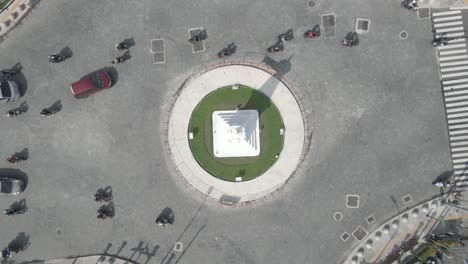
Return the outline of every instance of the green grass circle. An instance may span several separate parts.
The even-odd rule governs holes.
[[[240,84],[237,90],[232,89],[232,86],[223,87],[216,90],[207,95],[203,99],[196,107],[192,113],[190,120],[188,132],[193,134],[193,139],[189,139],[189,144],[193,155],[201,167],[214,176],[220,179],[228,181],[235,181],[235,177],[242,177],[242,181],[251,180],[261,175],[274,164],[283,147],[283,137],[280,133],[280,129],[284,128],[282,118],[277,108],[268,96],[257,90]],[[260,154],[255,157],[240,157],[218,158],[213,155],[212,120],[212,112],[222,110],[234,110],[237,108],[240,110],[257,110],[259,115],[260,141]]]

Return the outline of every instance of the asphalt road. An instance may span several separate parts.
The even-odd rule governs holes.
[[[430,20],[418,20],[416,14],[402,9],[398,1],[319,1],[316,8],[308,8],[306,1],[261,0],[141,1],[102,0],[61,1],[49,0],[41,3],[0,45],[0,67],[7,68],[19,62],[24,70],[16,77],[26,94],[17,102],[0,106],[3,113],[26,100],[29,110],[15,119],[0,115],[0,160],[4,160],[12,153],[28,147],[29,161],[13,165],[0,161],[2,168],[17,168],[28,175],[28,188],[18,197],[2,197],[0,207],[6,208],[15,201],[25,198],[29,211],[24,215],[0,218],[1,248],[23,231],[29,237],[30,247],[16,256],[18,261],[104,252],[112,244],[106,252],[146,263],[162,263],[338,263],[357,242],[353,237],[344,243],[339,237],[344,231],[351,233],[359,224],[369,231],[405,207],[401,197],[411,193],[413,204],[437,194],[438,190],[430,184],[434,178],[451,167],[440,85],[431,41],[432,36]],[[237,209],[219,207],[194,196],[172,174],[163,143],[162,111],[175,91],[197,66],[217,60],[215,55],[229,43],[236,42],[239,52],[262,52],[275,41],[275,36],[290,28],[295,30],[296,38],[286,44],[285,52],[270,56],[275,60],[291,58],[292,69],[302,78],[303,86],[295,88],[308,90],[314,105],[314,131],[310,153],[295,177],[279,192],[265,202]],[[69,84],[98,69],[111,66],[110,61],[120,54],[113,48],[116,43],[132,36],[136,45],[130,50],[131,58],[123,64],[115,66],[115,86],[84,100],[73,99]],[[111,220],[96,220],[98,205],[90,197],[98,188],[112,186],[116,216]],[[302,39],[302,33],[321,21],[320,14],[336,14],[336,38]],[[343,48],[339,43],[348,31],[352,31],[357,17],[371,19],[370,33],[361,36],[359,47]],[[207,28],[206,52],[193,54],[188,38],[188,28]],[[165,38],[166,63],[153,65],[149,44],[152,38]],[[163,228],[154,225],[155,218],[167,206],[175,211],[175,225]],[[66,47],[72,50],[73,56],[64,63],[52,64],[47,61],[47,55],[56,53]],[[40,117],[39,111],[59,100],[63,110],[50,118]],[[360,209],[350,209],[345,206],[346,194],[360,194]],[[183,243],[183,252],[170,252],[176,240]],[[332,215],[335,211],[343,212],[343,220],[335,222]],[[399,32],[405,30],[409,35],[405,41],[398,38]],[[139,244],[151,254],[140,254],[135,249]],[[376,221],[369,226],[364,219],[373,214]]]

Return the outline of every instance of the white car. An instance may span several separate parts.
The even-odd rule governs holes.
[[[20,96],[18,85],[15,81],[7,80],[4,80],[0,81],[0,103],[5,102],[13,101],[19,98]]]

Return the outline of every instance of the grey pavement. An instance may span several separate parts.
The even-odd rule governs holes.
[[[430,234],[438,234],[448,232],[464,235],[465,231],[450,223],[462,221],[468,217],[468,202],[462,198],[456,200],[460,203],[456,205],[448,205],[447,201],[454,200],[453,196],[454,192],[417,204],[416,206],[407,209],[396,216],[386,221],[363,237],[359,237],[361,242],[348,257],[344,263],[348,263],[355,264],[364,262],[367,263],[393,263],[389,260],[394,252],[398,252],[402,255],[399,259],[404,260],[410,258],[414,252],[418,252],[418,246],[422,245],[427,242],[427,236]],[[405,244],[409,244],[411,240],[416,240],[412,250],[404,249]],[[461,256],[467,255],[466,249],[462,248],[462,251],[455,252]]]
[[[431,24],[429,20],[418,20],[416,13],[401,9],[399,1],[318,1],[316,8],[308,8],[306,1],[210,1],[206,0],[186,2],[166,1],[67,1],[49,0],[42,3],[23,20],[22,26],[9,33],[0,46],[0,67],[7,68],[19,62],[23,67],[22,74],[16,77],[26,89],[25,96],[17,102],[0,106],[3,113],[26,100],[29,111],[14,119],[0,115],[0,140],[3,168],[18,168],[28,175],[29,182],[25,193],[15,197],[3,197],[0,207],[6,208],[13,202],[24,198],[30,210],[24,215],[0,218],[1,248],[23,231],[29,235],[31,246],[17,255],[17,261],[39,260],[104,252],[110,242],[109,252],[145,264],[146,257],[131,250],[139,245],[157,250],[149,263],[341,263],[358,243],[353,237],[344,242],[339,238],[343,232],[351,233],[359,224],[370,231],[406,207],[439,193],[430,182],[443,172],[451,169],[448,135],[436,61],[433,55]],[[275,36],[289,28],[295,29],[296,39],[285,44],[285,52],[271,56],[275,61],[291,58],[291,70],[301,76],[302,88],[311,94],[314,106],[315,125],[309,155],[293,179],[279,192],[262,203],[242,208],[219,208],[188,191],[174,175],[163,142],[163,115],[171,96],[197,66],[215,61],[217,52],[235,40],[239,52],[262,52],[275,41]],[[114,87],[83,100],[72,99],[68,84],[95,70],[110,66],[110,61],[117,56],[114,45],[125,38],[134,37],[136,44],[130,51],[132,58],[116,68],[118,79]],[[90,197],[97,189],[112,185],[116,215],[112,220],[98,221],[95,211],[100,207]],[[321,21],[320,15],[334,12],[336,16],[336,38],[303,40],[302,33]],[[352,31],[357,17],[371,19],[371,32],[360,37],[360,46],[351,48],[341,48],[340,41],[348,31]],[[187,36],[188,28],[206,27],[208,35],[204,52],[193,54]],[[150,42],[154,38],[165,38],[165,64],[153,65]],[[173,226],[162,228],[154,224],[155,217],[166,207],[173,208],[176,220]],[[74,56],[61,64],[48,64],[47,55],[59,52],[69,46]],[[30,160],[11,166],[3,159],[24,148],[29,148]],[[39,111],[60,99],[64,109],[51,118],[41,118]],[[346,194],[360,194],[359,208],[345,208]],[[332,217],[335,211],[343,212],[343,219],[336,223]],[[183,251],[173,251],[175,241],[183,242]],[[375,215],[375,222],[367,226],[364,218]],[[407,40],[398,39],[401,30],[409,33]],[[402,197],[410,193],[412,199],[408,205],[403,202]]]

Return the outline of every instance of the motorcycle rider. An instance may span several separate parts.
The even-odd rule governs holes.
[[[12,117],[22,114],[21,113],[19,110],[10,110],[6,112],[7,116]]]
[[[60,54],[56,54],[52,55],[49,55],[49,61],[51,62],[58,63],[64,60],[64,57]]]
[[[120,64],[124,62],[124,59],[121,55],[120,57],[116,57],[115,59],[110,62],[113,64]]]
[[[5,77],[9,77],[13,76],[15,72],[13,70],[9,69],[3,69],[5,70],[1,70],[0,73],[1,75]]]
[[[98,192],[92,196],[94,197],[94,198],[96,202],[110,202],[112,201],[112,197],[106,194],[99,192]]]
[[[449,42],[447,41],[449,41],[447,36],[445,33],[439,37],[434,39],[432,43],[433,43],[434,46],[439,46],[437,45],[443,46],[448,44]]]
[[[169,219],[166,219],[168,218],[162,216],[158,216],[156,220],[156,223],[161,226],[165,227],[166,224],[170,224]]]
[[[122,42],[116,45],[117,50],[121,50],[120,51],[124,50],[129,49],[129,47],[127,43],[126,42]]]
[[[54,111],[53,110],[49,108],[44,108],[46,109],[42,109],[40,113],[43,116],[50,116],[54,114],[56,112]]]
[[[408,3],[408,7],[409,9],[413,9],[417,7],[418,6],[417,1],[418,0],[412,0],[412,1]]]
[[[17,208],[13,209],[15,208],[11,208],[7,209],[3,211],[5,215],[10,216],[18,214],[22,214],[26,212],[26,209],[25,208],[19,209]]]
[[[16,163],[20,162],[24,160],[23,158],[19,157],[15,154],[14,153],[11,157],[7,158],[7,160],[8,162],[13,164]]]
[[[99,219],[103,219],[112,218],[113,216],[113,215],[102,209],[100,209],[98,210],[98,214],[97,218]]]

